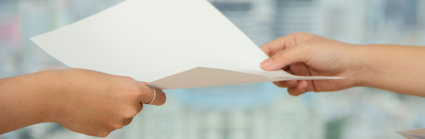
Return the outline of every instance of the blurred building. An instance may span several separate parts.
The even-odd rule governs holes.
[[[322,24],[320,24],[321,15],[322,15],[321,7],[319,6],[320,2],[316,0],[276,0],[274,6],[275,4],[275,9],[273,21],[273,27],[272,25],[273,31],[274,36],[282,36],[290,34],[296,32],[308,32],[317,34]]]

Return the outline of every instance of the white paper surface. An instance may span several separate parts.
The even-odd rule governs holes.
[[[213,6],[205,0],[128,0],[97,14],[62,28],[31,38],[35,43],[51,55],[70,67],[89,69],[117,75],[129,76],[141,81],[149,82],[149,85],[162,89],[192,88],[198,87],[247,83],[297,79],[337,79],[333,77],[299,77],[291,75],[283,71],[265,71],[260,68],[260,63],[268,57],[242,32],[234,25]]]

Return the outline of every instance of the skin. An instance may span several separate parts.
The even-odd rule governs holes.
[[[359,45],[349,44],[321,37],[313,34],[305,33],[296,33],[282,37],[262,46],[262,50],[271,57],[260,64],[264,70],[279,70],[283,69],[295,75],[312,76],[336,76],[345,77],[344,79],[332,80],[296,81],[298,80],[274,82],[277,86],[288,89],[289,94],[296,96],[303,94],[310,91],[316,92],[333,91],[354,87],[361,86],[378,88],[405,94],[425,97],[425,47],[388,45]]]
[[[50,122],[55,122],[73,131],[93,136],[105,137],[111,132],[124,126],[129,124],[134,116],[142,110],[144,104],[150,103],[153,98],[153,90],[144,83],[135,80],[129,77],[118,76],[82,69],[66,69],[62,70],[56,70],[46,71],[8,78],[0,80],[0,134],[15,130],[23,127],[39,123]],[[162,90],[157,90],[157,95],[153,105],[161,105],[165,103],[166,97]]]

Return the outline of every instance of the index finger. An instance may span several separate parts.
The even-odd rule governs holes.
[[[279,38],[268,43],[262,46],[261,48],[268,56],[272,56],[273,55],[279,51],[287,48],[295,46],[302,42],[307,40],[315,36],[314,34],[299,32],[295,33],[293,33]]]
[[[284,36],[274,40],[262,46],[261,48],[268,56],[272,56],[273,55],[277,52],[284,49],[290,45],[294,45],[295,43],[295,35],[291,34],[291,35]]]

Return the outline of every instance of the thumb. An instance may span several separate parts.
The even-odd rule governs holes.
[[[149,87],[149,86],[142,84],[140,87],[142,95],[141,102],[145,104],[156,105],[162,105],[164,104],[166,100],[166,96],[164,92],[162,90]]]
[[[284,67],[294,63],[305,62],[307,62],[310,57],[310,52],[307,48],[309,47],[298,46],[294,46],[296,47],[285,48],[287,49],[282,50],[261,63],[261,68],[262,68],[269,71],[282,69]]]

